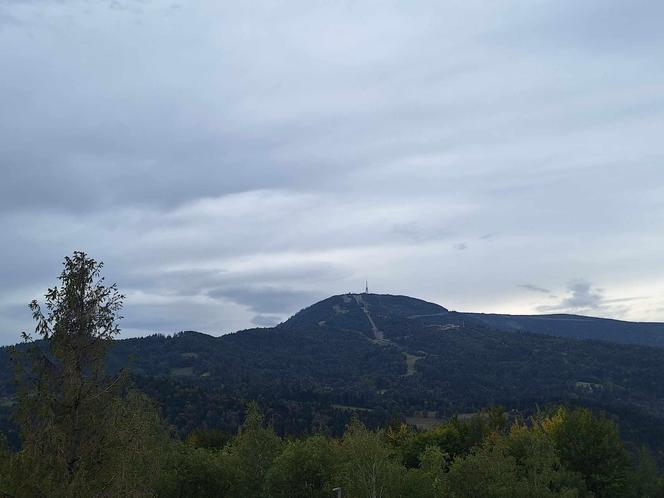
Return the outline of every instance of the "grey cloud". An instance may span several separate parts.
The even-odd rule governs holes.
[[[21,332],[33,333],[35,329],[35,323],[32,319],[31,312],[28,307],[27,301],[24,305],[12,304],[8,304],[0,306],[0,323],[2,323],[3,327],[0,333],[4,343],[12,343],[19,342]]]
[[[327,296],[322,295],[316,292],[275,287],[230,286],[213,289],[207,292],[207,295],[215,299],[222,299],[232,301],[247,307],[254,312],[261,314],[280,314],[284,316],[305,307],[310,304]]]
[[[427,225],[414,221],[410,221],[405,223],[395,224],[391,229],[392,233],[407,240],[418,243],[449,238],[451,234],[447,229],[440,227]]]
[[[615,298],[606,298],[605,293],[603,289],[596,288],[588,281],[580,279],[570,283],[567,290],[568,295],[562,299],[559,303],[552,305],[542,305],[536,308],[541,312],[599,313],[616,316],[622,316],[630,310],[627,304],[647,300],[648,298],[644,296],[639,296]]]
[[[519,5],[520,12],[515,15],[516,22],[510,25],[511,31],[505,26],[496,29],[488,38],[495,40],[504,40],[515,44],[527,45],[524,40],[541,47],[557,50],[564,48],[575,50],[586,50],[595,52],[632,53],[636,49],[652,49],[661,44],[664,38],[657,20],[664,16],[664,7],[658,2],[639,0],[627,3],[620,0],[589,0],[581,3],[565,1],[544,4]],[[520,34],[517,40],[516,33]]]
[[[278,315],[266,315],[260,314],[253,317],[251,321],[255,325],[261,327],[273,327],[280,323],[283,319]]]
[[[570,285],[569,290],[572,293],[570,297],[564,299],[561,304],[562,307],[573,309],[582,309],[587,308],[592,309],[596,309],[600,307],[604,299],[602,289],[597,289],[593,290],[590,283],[586,281],[580,280]]]
[[[313,263],[303,262],[299,264],[291,263],[261,267],[251,270],[233,270],[213,268],[197,269],[136,271],[122,277],[122,284],[129,288],[145,289],[155,292],[171,295],[189,297],[187,296],[209,295],[211,291],[214,297],[219,297],[221,290],[229,288],[240,288],[248,286],[259,287],[268,285],[282,287],[296,283],[301,284],[320,285],[343,278],[347,277],[347,270],[342,266],[330,263]]]
[[[590,282],[583,280],[577,280],[569,284],[568,289],[568,296],[562,299],[560,303],[551,306],[547,305],[538,307],[538,311],[596,311],[606,305],[602,290],[593,288]]]
[[[578,4],[578,11],[573,16],[559,9],[559,17],[563,22],[557,25],[563,28],[556,39],[567,38],[571,44],[583,43],[595,49],[625,52],[644,47],[653,48],[653,43],[661,43],[664,39],[658,19],[664,18],[664,7],[661,3],[644,0],[633,1],[628,4],[619,0],[594,0]]]
[[[0,6],[0,31],[4,27],[11,27],[18,26],[22,25],[21,21],[14,17],[15,16],[10,15],[2,10],[2,6]]]
[[[454,248],[459,251],[464,251],[468,249],[468,244],[464,242],[460,243],[458,243],[454,245]]]
[[[186,297],[200,295],[207,289],[217,286],[224,282],[227,277],[228,271],[224,270],[200,269],[189,269],[184,270],[137,272],[123,279],[124,284],[131,288],[144,289],[166,294]]]
[[[140,289],[156,296],[170,296],[174,304],[141,304],[130,305],[124,315],[132,318],[124,325],[130,329],[144,329],[165,332],[173,332],[187,327],[202,331],[225,332],[234,331],[220,321],[221,315],[217,309],[220,301],[230,302],[257,314],[249,320],[252,324],[263,327],[270,327],[279,323],[294,312],[326,296],[324,292],[292,289],[286,286],[309,284],[318,287],[346,276],[345,270],[334,264],[315,264],[304,262],[298,265],[287,264],[248,271],[237,271],[213,269],[199,269],[168,271],[138,272],[123,279],[124,284],[130,289]],[[214,304],[204,304],[190,299],[211,298]],[[241,323],[236,323],[236,329],[245,328]],[[179,328],[173,328],[173,323],[180,323]],[[132,302],[131,294],[126,301]]]
[[[661,222],[664,178],[662,32],[658,26],[663,6],[650,1],[524,2],[382,2],[213,2],[184,3],[172,10],[170,2],[41,0],[0,2],[0,196],[0,330],[13,330],[23,323],[21,315],[1,307],[30,301],[55,281],[62,256],[80,248],[107,262],[107,276],[127,290],[127,333],[188,328],[223,332],[249,326],[255,316],[281,316],[320,297],[360,287],[367,275],[377,289],[438,300],[447,306],[534,312],[531,297],[513,286],[515,279],[553,290],[557,274],[586,275],[591,282],[604,281],[605,294],[590,286],[572,288],[556,309],[583,309],[602,314],[622,313],[633,320],[646,315],[642,300],[614,302],[608,297],[637,282],[647,296],[660,293],[662,242],[651,234]],[[455,243],[472,245],[472,251],[456,252]]]
[[[532,284],[520,284],[516,287],[518,287],[531,291],[546,294],[551,294],[553,293],[549,290],[545,288]]]
[[[152,333],[161,333],[168,334],[185,330],[193,330],[216,335],[232,332],[242,328],[245,318],[238,320],[237,315],[238,311],[231,306],[225,306],[216,301],[212,307],[209,303],[188,300],[165,302],[132,304],[128,302],[123,311],[124,319],[119,322],[124,337]]]

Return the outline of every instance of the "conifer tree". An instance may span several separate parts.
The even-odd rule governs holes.
[[[45,310],[34,300],[30,305],[36,323],[37,342],[26,332],[22,336],[27,343],[16,356],[18,391],[17,420],[21,428],[22,448],[13,463],[14,496],[87,498],[116,495],[150,496],[145,466],[156,460],[147,458],[147,450],[158,438],[160,423],[155,410],[143,396],[133,393],[128,396],[125,374],[107,375],[105,367],[106,354],[111,342],[120,330],[118,325],[123,299],[115,284],[106,286],[101,275],[103,264],[89,257],[83,252],[74,252],[72,256],[65,258],[59,284],[45,293]]]

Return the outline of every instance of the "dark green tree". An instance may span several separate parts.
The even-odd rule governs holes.
[[[630,498],[664,498],[664,480],[658,475],[657,466],[652,454],[647,448],[641,446],[636,455],[636,459],[634,467],[629,479]]]
[[[449,466],[448,455],[443,452],[436,446],[429,446],[424,450],[420,456],[420,466],[417,468],[411,468],[407,469],[402,478],[400,486],[401,492],[399,496],[414,498],[440,498],[443,496],[445,473],[445,469]]]
[[[155,473],[152,467],[158,463],[158,455],[149,456],[164,434],[154,407],[140,394],[128,394],[125,375],[107,376],[105,369],[105,359],[108,348],[119,331],[118,322],[123,299],[115,284],[106,287],[101,272],[103,265],[81,252],[76,252],[70,257],[66,257],[58,285],[48,290],[45,295],[45,311],[35,300],[30,305],[36,324],[37,341],[32,343],[30,334],[22,333],[27,343],[15,357],[17,365],[18,399],[17,420],[21,428],[22,448],[12,461],[14,496],[47,497],[146,496],[150,495],[151,478]]]
[[[574,477],[561,467],[553,445],[543,434],[531,432],[527,428],[516,426],[508,436],[493,435],[487,439],[481,447],[476,447],[468,455],[458,457],[453,463],[446,478],[446,496],[454,498],[576,498],[583,496],[574,485]]]
[[[290,441],[281,454],[276,458],[267,475],[267,488],[269,496],[273,498],[329,498],[332,487],[331,478],[335,463],[335,455],[331,443],[323,436],[313,436],[306,439]]]
[[[344,490],[345,495],[360,498],[386,498],[400,496],[400,485],[405,469],[397,460],[392,449],[388,445],[386,436],[383,431],[373,432],[368,430],[358,419],[354,417],[348,427],[341,442],[338,455],[340,465],[337,472],[335,484],[341,485]]]
[[[230,496],[229,492],[231,485],[229,475],[230,469],[224,460],[223,455],[220,451],[201,448],[196,448],[178,441],[172,441],[165,451],[165,463],[157,487],[157,497],[162,498],[222,498]]]
[[[265,482],[267,473],[273,462],[282,449],[282,442],[270,427],[265,426],[263,416],[256,402],[250,402],[247,407],[247,414],[240,432],[229,445],[226,451],[224,461],[231,470],[232,474],[232,484],[230,494],[234,498],[258,498],[267,497]]]
[[[595,416],[589,409],[581,408],[571,410],[561,407],[555,414],[542,420],[540,426],[553,442],[563,464],[569,469],[582,475],[589,490],[601,498],[621,498],[629,495],[629,477],[632,466],[630,458],[614,422],[605,417]]]

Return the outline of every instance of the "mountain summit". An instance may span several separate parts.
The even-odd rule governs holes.
[[[376,340],[402,337],[419,328],[424,327],[450,330],[464,326],[512,332],[527,332],[568,338],[597,340],[617,343],[664,347],[664,323],[641,323],[566,314],[538,315],[512,315],[459,312],[452,312],[437,304],[406,296],[363,293],[357,294],[349,293],[330,297],[303,309],[278,327],[284,328],[327,329],[338,329],[359,331],[368,337]]]
[[[401,331],[408,330],[408,320],[426,316],[442,316],[450,313],[444,307],[418,299],[405,296],[362,293],[360,294],[346,294],[333,296],[304,309],[279,326],[292,329],[305,327],[310,328],[351,330],[362,333],[368,337],[377,340],[385,340],[385,331],[395,332],[397,324],[402,326]]]

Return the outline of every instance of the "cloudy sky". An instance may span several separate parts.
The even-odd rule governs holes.
[[[353,0],[227,1],[221,0],[0,0],[0,343],[13,343],[31,324],[27,303],[54,283],[64,256],[80,248],[106,263],[106,275],[126,293],[124,336],[192,329],[218,334],[256,325],[270,325],[327,295],[362,290],[366,278],[373,292],[413,295],[459,310],[516,313],[574,312],[632,320],[664,321],[664,29],[664,3],[650,0],[393,1]]]

